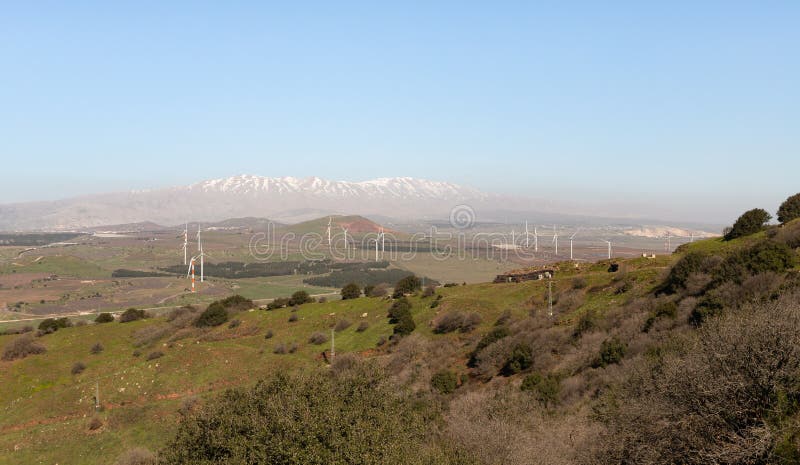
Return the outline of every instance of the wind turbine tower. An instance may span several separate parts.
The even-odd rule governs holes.
[[[199,224],[198,225],[197,239],[198,243],[198,249],[199,255],[195,258],[199,258],[200,262],[200,283],[204,282],[204,255],[201,236],[201,228]]]
[[[578,233],[579,232],[579,228],[578,230],[577,229],[570,237],[570,260],[573,260],[573,240]]]
[[[535,252],[538,252],[538,234],[537,229],[538,228],[534,227],[534,248]]]
[[[331,243],[331,235],[332,221],[332,217],[329,217],[329,220],[326,231],[327,235],[328,244],[330,247]]]
[[[184,236],[183,250],[184,254],[184,265],[186,266],[188,263],[188,256],[187,258],[188,250],[188,221],[185,225]]]
[[[555,247],[554,250],[554,255],[558,255],[558,240],[557,227],[558,226],[554,225],[554,229],[553,242]]]
[[[611,242],[606,240],[607,241],[603,241],[606,242],[608,246],[608,259],[611,259],[612,257],[612,244]]]
[[[525,224],[525,248],[529,248],[529,234],[528,223],[526,219]]]

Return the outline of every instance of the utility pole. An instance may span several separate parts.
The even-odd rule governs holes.
[[[552,291],[552,280],[548,280],[548,317],[552,318],[553,316],[553,312]]]
[[[331,328],[331,363],[332,365],[334,360],[335,354],[335,330]]]

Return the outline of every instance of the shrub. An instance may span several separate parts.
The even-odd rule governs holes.
[[[386,379],[378,369],[358,365],[345,370],[306,370],[298,374],[276,374],[250,388],[229,390],[182,420],[173,439],[161,450],[159,458],[172,465],[207,464],[220,462],[278,464],[327,464],[356,463],[366,465],[411,463],[410,457],[418,457],[431,430],[432,422],[424,415],[425,409]],[[221,459],[221,455],[243,460]]]
[[[403,278],[397,282],[394,288],[396,293],[408,294],[417,291],[421,288],[422,284],[420,279],[414,275],[410,275]]]
[[[369,297],[377,298],[384,297],[388,295],[388,285],[384,283],[381,283],[374,286],[374,287],[369,294]]]
[[[785,224],[797,218],[800,218],[800,192],[787,198],[780,206],[777,212],[777,218],[780,223]]]
[[[228,320],[228,312],[222,304],[218,302],[213,302],[198,318],[195,322],[195,327],[211,327],[218,326],[224,323]]]
[[[157,462],[156,457],[152,452],[144,448],[138,447],[129,450],[120,455],[114,463],[114,465],[155,465]]]
[[[496,326],[481,339],[475,349],[471,354],[467,365],[474,368],[477,361],[477,356],[480,351],[492,344],[510,335],[509,329],[505,326]]]
[[[377,341],[376,344],[376,346],[380,347],[386,344],[387,340],[385,336],[380,336]]]
[[[110,313],[101,313],[95,318],[94,322],[100,324],[105,323],[109,323],[114,321],[114,316]]]
[[[600,352],[598,357],[593,364],[594,367],[605,367],[611,364],[618,364],[623,358],[627,350],[626,345],[616,337],[605,340],[601,345]]]
[[[134,350],[132,354],[134,358],[135,357],[140,357],[141,355],[141,351],[139,350]]]
[[[512,350],[510,355],[505,364],[501,370],[501,374],[505,376],[510,376],[519,373],[528,369],[533,365],[533,356],[531,346],[524,344],[517,344]]]
[[[350,327],[352,324],[351,322],[345,319],[342,319],[337,322],[334,328],[335,331],[338,332],[342,331]]]
[[[356,330],[357,332],[361,332],[366,331],[369,327],[369,323],[366,321],[361,321],[358,326]]]
[[[538,401],[546,407],[559,403],[560,394],[560,382],[557,376],[549,374],[546,376],[536,373],[525,376],[521,385],[521,390],[534,393]]]
[[[247,310],[253,308],[254,304],[252,300],[244,297],[240,295],[234,295],[226,298],[218,302],[225,308],[232,310]]]
[[[312,302],[313,300],[307,292],[303,290],[299,290],[292,294],[287,305],[292,306],[297,306]]]
[[[423,289],[422,297],[425,298],[434,296],[436,293],[436,286],[434,285],[430,285],[426,286],[424,290]]]
[[[586,288],[588,284],[586,278],[584,277],[574,277],[572,281],[572,288],[576,290],[582,289]]]
[[[147,361],[154,360],[160,358],[164,356],[164,353],[160,351],[154,351],[150,353],[149,353],[147,357],[146,358]]]
[[[30,355],[40,354],[46,352],[46,348],[42,345],[34,341],[33,336],[29,334],[25,334],[13,340],[5,346],[2,356],[2,360],[7,361],[24,358]]]
[[[510,310],[504,310],[503,312],[494,323],[494,326],[502,326],[507,324],[511,321],[512,317],[512,314]]]
[[[299,318],[297,314],[296,313],[292,313],[289,318],[288,321],[291,322],[297,322]]]
[[[679,259],[671,269],[663,285],[661,290],[669,294],[675,293],[686,286],[687,281],[692,274],[704,273],[710,271],[710,262],[709,257],[706,253],[692,251],[687,253]]]
[[[479,314],[473,312],[473,313],[466,314],[461,312],[449,312],[439,318],[434,327],[434,332],[440,334],[452,332],[458,330],[463,333],[469,332],[479,325],[482,320]]]
[[[74,363],[71,369],[71,374],[76,375],[81,373],[86,369],[86,365],[84,363],[80,362],[75,362],[77,363]]]
[[[573,333],[573,338],[578,339],[584,334],[594,330],[598,327],[599,318],[599,314],[595,311],[590,310],[583,313],[577,322],[576,327]]]
[[[317,345],[323,344],[327,342],[328,338],[326,334],[321,332],[316,332],[311,335],[309,339],[309,343]]]
[[[447,370],[443,370],[435,373],[431,379],[431,387],[442,394],[449,394],[454,392],[458,385],[458,380],[457,376],[454,372]]]
[[[341,296],[342,300],[346,300],[359,298],[361,295],[361,290],[357,283],[350,283],[346,285],[341,289]]]
[[[277,298],[267,304],[267,310],[273,310],[281,308],[283,308],[289,305],[290,299],[286,298]]]
[[[271,339],[274,335],[272,330],[270,329],[271,330],[267,330],[265,334],[265,339]]]
[[[389,322],[391,324],[396,324],[401,316],[407,313],[410,313],[411,305],[407,298],[403,296],[393,302],[388,312]]]
[[[327,303],[328,300],[326,296],[322,296],[318,298],[318,302],[322,304]]]
[[[286,344],[284,343],[278,343],[275,347],[273,351],[274,354],[285,354],[288,352],[288,348]]]
[[[228,326],[229,329],[233,329],[239,327],[241,324],[241,320],[237,319],[233,319],[235,320],[231,320]]]
[[[299,346],[298,345],[296,342],[292,342],[289,346],[288,348],[288,352],[290,353],[294,353],[297,351]]]
[[[416,326],[414,321],[410,313],[403,314],[399,319],[393,330],[393,334],[401,336],[405,336],[411,334],[415,330]]]
[[[148,317],[147,313],[143,310],[138,309],[134,308],[129,308],[124,312],[120,315],[119,320],[120,323],[124,323],[131,322],[147,318]]]
[[[41,321],[38,327],[39,330],[45,333],[51,333],[57,331],[58,329],[70,327],[73,325],[68,318],[60,318],[56,319],[48,318],[42,321]]]
[[[666,317],[674,319],[677,315],[678,309],[677,303],[670,301],[658,304],[648,317],[643,328],[643,332],[649,332],[653,324],[660,318]]]
[[[98,342],[93,345],[90,349],[90,353],[96,355],[102,352],[104,349],[103,345]]]
[[[375,289],[375,285],[369,284],[364,286],[363,291],[364,296],[371,297],[374,290]]]
[[[756,208],[743,213],[737,220],[731,228],[725,235],[725,240],[729,240],[750,235],[759,232],[772,217],[769,213],[762,209]]]
[[[95,431],[99,429],[103,426],[103,422],[97,417],[93,417],[89,422],[88,425],[88,429],[91,431]]]

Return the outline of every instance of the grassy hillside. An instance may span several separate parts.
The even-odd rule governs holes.
[[[328,366],[323,353],[331,342],[315,345],[308,340],[317,331],[328,338],[332,328],[343,319],[352,324],[335,335],[337,356],[349,353],[380,361],[389,369],[396,383],[422,396],[434,396],[441,408],[441,441],[463,448],[479,463],[492,463],[500,453],[508,454],[503,463],[573,463],[581,442],[597,436],[606,423],[597,423],[593,412],[609,412],[610,396],[638,367],[671,353],[680,354],[692,346],[696,331],[689,319],[706,292],[711,295],[721,287],[667,295],[658,293],[673,266],[691,252],[708,254],[717,268],[728,257],[769,238],[782,240],[785,230],[724,242],[714,239],[689,244],[674,256],[615,261],[620,271],[609,273],[610,260],[576,267],[570,262],[559,263],[552,284],[553,317],[548,317],[548,281],[515,284],[479,284],[439,288],[427,298],[421,292],[409,297],[416,329],[410,336],[387,343],[393,329],[386,316],[392,299],[364,298],[305,304],[296,309],[246,310],[230,316],[241,323],[208,329],[175,326],[162,317],[129,323],[113,323],[67,328],[35,339],[48,351],[18,360],[0,362],[0,463],[110,463],[122,452],[139,445],[155,451],[164,446],[176,429],[180,411],[211,399],[227,388],[252,385],[256,380],[278,372],[296,372]],[[790,269],[763,285],[765,296],[789,293],[796,283]],[[442,373],[454,373],[456,392],[438,393],[435,382]],[[533,460],[530,447],[511,450],[509,444],[546,444],[549,452]],[[444,322],[477,313],[476,325],[448,328]],[[93,396],[99,386],[102,411],[94,413]],[[0,336],[0,347],[8,345],[17,335]],[[86,364],[83,373],[71,374],[75,362]],[[274,353],[279,345],[289,348],[296,343],[296,351]],[[500,327],[504,333],[487,343],[487,334],[497,334]],[[89,351],[98,342],[104,349],[95,355]],[[89,428],[92,419],[99,419],[102,426]],[[147,360],[156,350],[164,356]]]

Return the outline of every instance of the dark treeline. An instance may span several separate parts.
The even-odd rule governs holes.
[[[10,233],[0,233],[0,245],[23,246],[40,246],[52,243],[66,241],[74,239],[82,235],[74,233],[22,233],[18,234]]]
[[[284,261],[248,263],[238,262],[204,263],[204,275],[221,278],[234,279],[292,275],[297,274],[316,275],[339,271],[357,271],[361,272],[371,269],[379,269],[389,267],[389,262],[361,263],[335,263],[329,260],[314,260],[310,261]],[[175,274],[186,274],[186,266],[182,265],[159,268],[163,271]]]

